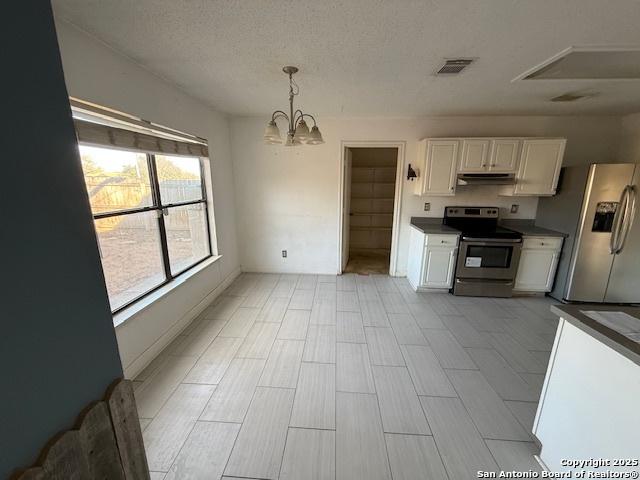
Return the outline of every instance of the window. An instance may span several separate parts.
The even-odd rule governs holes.
[[[145,153],[109,148],[80,145],[81,160],[95,225],[102,264],[112,311],[116,312],[166,283],[178,275],[211,256],[211,246],[202,159],[198,157]]]

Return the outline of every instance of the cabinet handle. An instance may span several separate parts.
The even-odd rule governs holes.
[[[445,240],[441,240],[441,243],[445,243]]]
[[[497,165],[494,163],[493,163],[489,166],[494,167]]]

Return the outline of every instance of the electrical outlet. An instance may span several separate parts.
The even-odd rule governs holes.
[[[424,211],[430,211],[430,203],[424,203]]]
[[[510,213],[517,213],[519,209],[519,205],[517,204],[512,204],[511,206]]]
[[[287,250],[282,250],[282,256],[283,258],[287,258]]]

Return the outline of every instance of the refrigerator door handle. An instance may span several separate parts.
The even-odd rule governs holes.
[[[631,185],[627,185],[624,191],[626,195],[625,202],[624,216],[621,222],[620,235],[616,249],[615,254],[620,253],[623,249],[630,230],[632,226],[635,214],[636,196],[635,186]]]
[[[627,192],[626,186],[621,192],[616,211],[614,215],[613,223],[610,237],[609,242],[609,250],[610,254],[616,254],[619,246],[619,240],[622,227],[623,220],[626,208]]]

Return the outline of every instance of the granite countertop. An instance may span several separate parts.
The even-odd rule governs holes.
[[[512,220],[504,220],[500,222],[500,225],[520,233],[524,236],[535,236],[558,237],[568,237],[568,235],[561,232],[540,227],[535,225],[535,220],[518,220],[514,219]]]
[[[565,305],[551,305],[551,311],[609,346],[630,360],[640,365],[640,308],[631,306],[579,304]],[[606,312],[613,312],[627,314],[628,316],[623,315],[618,318],[612,317],[606,318]]]
[[[444,225],[442,218],[426,217],[411,217],[410,225],[425,234],[451,234],[460,235],[460,231],[451,227]]]

